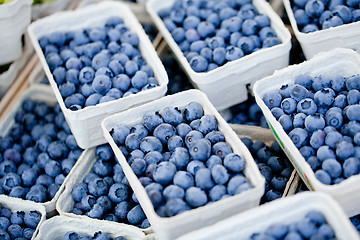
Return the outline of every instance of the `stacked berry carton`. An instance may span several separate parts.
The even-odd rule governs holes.
[[[12,62],[20,57],[22,53],[22,43],[21,39],[31,19],[31,8],[32,0],[16,0],[9,3],[4,4],[0,4],[0,31],[4,34],[1,34],[0,39],[1,43],[0,50],[0,65]]]
[[[146,3],[147,10],[152,18],[155,24],[171,49],[181,66],[189,77],[195,87],[207,94],[210,100],[217,110],[223,110],[238,103],[244,102],[247,98],[247,85],[253,85],[255,81],[270,74],[275,70],[288,66],[289,62],[289,53],[291,46],[291,36],[288,30],[284,25],[279,16],[275,13],[267,2],[260,0],[254,0],[252,3],[260,14],[266,15],[270,20],[270,25],[275,31],[277,36],[281,43],[275,46],[268,48],[259,50],[241,58],[227,63],[226,64],[208,72],[197,72],[193,70],[184,54],[176,42],[158,14],[158,12],[173,5],[177,1],[173,0],[169,1],[151,0]]]
[[[37,101],[51,105],[55,105],[56,99],[53,92],[49,87],[45,86],[32,86],[21,95],[14,104],[11,110],[4,118],[1,123],[0,128],[0,135],[5,137],[11,128],[15,123],[15,118],[18,110],[20,110],[22,105],[25,100],[30,99],[34,101]],[[53,198],[51,200],[41,203],[45,208],[47,216],[52,216],[56,213],[55,206],[58,199],[60,195],[64,190],[65,182],[67,181],[68,177],[66,177],[60,186]],[[84,154],[83,152],[74,166],[76,166],[81,160]],[[73,170],[69,172],[68,176],[72,174]],[[15,198],[14,201],[18,201]]]
[[[197,90],[190,90],[167,96],[146,104],[109,117],[104,120],[102,124],[104,135],[110,144],[119,162],[123,168],[124,172],[140,203],[156,235],[160,239],[173,239],[185,233],[213,223],[242,211],[259,205],[260,199],[264,192],[264,179],[257,167],[250,153],[244,144],[240,140],[235,133],[215,109],[205,94]],[[234,153],[240,155],[245,161],[245,169],[243,173],[253,187],[234,196],[230,196],[226,198],[189,211],[183,212],[175,216],[167,217],[160,217],[155,211],[154,206],[148,195],[146,190],[130,166],[125,157],[109,133],[116,124],[124,124],[130,126],[142,123],[142,120],[145,113],[161,111],[167,107],[175,107],[181,110],[191,102],[196,102],[200,104],[204,110],[204,114],[212,115],[218,121],[218,131],[222,132],[228,144]],[[168,163],[166,161],[161,163]]]
[[[75,202],[72,194],[74,189],[77,184],[82,183],[84,179],[88,174],[92,172],[94,166],[98,159],[97,157],[96,148],[93,148],[85,150],[84,156],[79,164],[74,169],[75,175],[74,173],[65,184],[65,188],[56,204],[56,208],[60,215],[65,217],[74,219],[77,221],[87,221],[95,223],[104,226],[108,225],[110,226],[114,225],[120,228],[129,229],[133,231],[137,231],[146,234],[150,234],[153,232],[151,227],[149,227],[142,229],[130,224],[108,221],[109,220],[91,218],[87,216],[83,215],[79,215],[74,213],[73,212],[75,206]],[[113,202],[112,205],[116,205]]]
[[[286,132],[280,122],[275,118],[270,110],[265,104],[263,98],[266,93],[279,90],[284,85],[294,83],[296,77],[300,75],[307,74],[311,76],[317,76],[321,75],[329,78],[337,76],[348,77],[359,74],[360,70],[360,58],[359,54],[352,50],[348,49],[337,48],[328,52],[320,53],[310,60],[300,64],[291,66],[275,72],[274,75],[264,78],[254,85],[254,89],[255,97],[258,104],[262,110],[277,140],[292,163],[302,179],[310,190],[324,192],[330,194],[344,209],[348,216],[353,216],[360,213],[360,209],[357,200],[360,199],[359,188],[360,175],[356,174],[336,184],[329,185],[322,182],[317,178],[309,163],[305,159]],[[337,59],[336,63],[332,59]]]
[[[311,236],[318,236],[313,239],[359,239],[359,235],[346,216],[343,210],[331,197],[323,193],[311,193],[307,192],[298,194],[290,197],[275,201],[224,220],[218,223],[182,236],[178,240],[192,239],[194,240],[217,239],[228,240],[235,239],[310,239]],[[321,219],[325,220],[325,224],[318,222]],[[313,234],[317,232],[321,233],[321,235]],[[332,230],[328,231],[330,226]]]
[[[125,110],[129,108],[158,98],[165,95],[168,79],[165,70],[150,41],[135,16],[125,4],[117,2],[108,1],[102,3],[91,5],[78,10],[65,12],[57,14],[38,20],[30,25],[28,29],[29,35],[33,45],[39,57],[52,88],[68,123],[80,147],[86,149],[106,142],[98,127],[103,119],[111,114]],[[73,111],[66,107],[56,82],[54,79],[38,41],[42,37],[56,31],[64,32],[99,26],[104,26],[105,21],[112,16],[116,16],[122,18],[126,27],[131,31],[135,32],[139,39],[139,49],[142,56],[150,67],[152,67],[155,77],[158,82],[158,86],[123,98],[104,103],[101,105],[89,106],[83,109]]]
[[[101,232],[109,234],[113,238],[120,236],[124,237],[128,240],[139,240],[152,239],[145,235],[145,233],[138,229],[128,226],[124,225],[120,226],[118,224],[112,223],[100,224],[95,220],[88,218],[89,219],[84,219],[62,216],[56,216],[44,222],[41,226],[38,234],[35,239],[38,240],[45,240],[49,239],[60,240],[65,239],[64,236],[67,232],[77,232],[80,236],[87,235],[93,235],[97,232],[101,231]]]
[[[31,239],[34,239],[35,237],[38,233],[39,229],[42,224],[46,219],[46,212],[44,207],[40,204],[35,203],[31,201],[14,198],[3,195],[0,195],[0,207],[4,207],[9,209],[12,213],[19,211],[23,211],[23,212],[27,213],[31,211],[36,211],[41,214],[40,220],[34,230],[35,230]]]
[[[283,0],[284,5],[291,24],[293,30],[296,37],[300,44],[306,58],[307,59],[311,58],[317,53],[330,50],[334,48],[350,48],[360,52],[359,44],[360,46],[360,22],[352,22],[343,24],[343,25],[320,30],[312,30],[312,32],[302,32],[299,28],[300,23],[295,20],[295,15],[292,8],[290,0]],[[314,22],[316,25],[315,20],[324,21],[320,18],[320,14],[322,13],[327,9],[324,9],[324,5],[328,5],[333,4],[334,6],[339,5],[345,4],[346,1],[322,1],[324,2],[323,6],[314,7],[314,10],[309,10],[314,12],[321,8],[323,9],[316,18],[314,16]],[[331,13],[326,17],[331,20],[331,16],[339,16],[339,13]],[[305,3],[311,1],[303,1],[305,7]],[[343,14],[347,14],[346,10]],[[308,16],[307,18],[313,18]]]

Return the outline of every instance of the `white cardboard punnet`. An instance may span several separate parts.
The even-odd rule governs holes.
[[[260,199],[264,192],[264,186],[265,180],[258,169],[249,151],[236,134],[219,114],[210,102],[205,94],[198,90],[189,90],[176,94],[167,96],[146,104],[106,118],[102,123],[103,132],[105,137],[110,144],[119,162],[122,166],[125,174],[129,182],[152,226],[158,239],[173,239],[185,233],[213,223],[220,220],[240,212],[259,205]],[[244,174],[247,178],[254,188],[246,191],[234,196],[188,211],[184,212],[173,217],[165,218],[159,217],[156,213],[152,204],[144,188],[132,170],[124,156],[112,138],[109,132],[116,124],[121,123],[131,126],[142,122],[142,117],[146,112],[155,111],[160,111],[166,107],[170,106],[182,109],[193,100],[203,105],[204,114],[209,114],[214,116],[218,122],[218,129],[224,134],[226,141],[232,148],[234,153],[238,154],[244,158],[246,163]]]
[[[301,220],[308,212],[313,210],[321,212],[324,215],[327,222],[333,229],[337,239],[342,240],[352,239],[353,240],[360,239],[358,232],[349,220],[340,206],[329,196],[323,193],[303,192],[287,198],[279,199],[269,203],[242,213],[194,232],[184,235],[176,240],[206,240],[210,239],[215,240],[248,240],[253,233],[261,233],[265,231],[267,227],[275,223],[289,224]]]
[[[25,99],[30,99],[47,103],[48,104],[56,104],[56,99],[51,89],[47,86],[35,85],[26,90],[17,101],[13,105],[11,110],[8,115],[4,118],[0,124],[0,136],[6,135],[11,127],[15,122],[14,118],[16,113],[18,109],[20,109],[21,105]],[[72,169],[67,176],[63,184],[62,184],[52,200],[42,203],[41,203],[45,208],[48,216],[52,216],[56,214],[55,209],[55,205],[60,195],[64,189],[64,186],[68,178],[73,173]],[[79,158],[73,168],[80,162],[84,154],[84,152]]]
[[[161,1],[163,0],[148,0],[146,4],[147,9],[155,24],[166,41],[180,64],[189,78],[195,86],[208,95],[210,100],[217,110],[223,110],[238,103],[244,102],[247,98],[247,85],[252,86],[256,80],[258,80],[273,73],[274,70],[288,66],[289,62],[289,53],[291,46],[291,37],[290,33],[283,23],[280,18],[266,1],[262,0],[254,0],[253,3],[260,13],[267,15],[271,21],[271,26],[275,31],[282,43],[276,46],[270,48],[262,49],[251,54],[234,61],[226,63],[225,65],[206,73],[198,73],[194,71],[167,29],[163,22],[157,13],[161,9],[172,6],[175,0]]]
[[[321,191],[329,194],[337,200],[349,216],[352,216],[360,213],[360,206],[358,202],[360,199],[360,175],[355,175],[343,181],[339,184],[331,185],[325,185],[318,180],[309,165],[283,129],[280,123],[277,121],[263,101],[262,98],[266,92],[276,90],[285,84],[292,84],[297,76],[304,74],[308,74],[311,76],[323,75],[327,77],[340,76],[348,77],[360,73],[360,55],[354,51],[349,49],[343,49],[339,48],[328,52],[318,54],[310,60],[297,65],[290,66],[284,69],[277,71],[271,76],[265,78],[256,83],[254,87],[255,98],[257,103],[262,110],[266,119],[276,138],[280,145],[288,156],[297,171],[310,190]]]
[[[100,223],[94,219],[88,218],[77,218],[62,216],[57,216],[45,221],[40,228],[39,232],[35,240],[62,240],[64,236],[67,232],[72,231],[77,232],[80,236],[89,235],[93,236],[97,232],[101,231],[109,234],[113,238],[120,236],[126,237],[129,240],[143,240],[147,239],[144,233],[136,228],[132,228],[127,226],[120,226],[114,222]]]
[[[9,209],[13,212],[20,211],[24,211],[25,213],[31,211],[37,211],[41,214],[41,218],[39,222],[31,239],[34,239],[38,232],[43,222],[45,221],[46,217],[46,212],[44,207],[40,204],[31,201],[25,200],[18,198],[11,197],[3,195],[0,195],[0,205],[1,207],[5,207]]]
[[[64,187],[65,189],[60,196],[56,204],[56,208],[60,215],[65,217],[74,218],[85,221],[90,218],[84,215],[77,215],[72,212],[75,203],[72,196],[72,191],[76,184],[83,182],[84,177],[90,172],[92,171],[94,165],[97,160],[96,153],[96,148],[92,148],[84,151],[84,154],[82,160],[74,169],[74,174],[69,178]],[[115,225],[121,228],[125,228],[132,229],[146,233],[152,233],[152,228],[142,229],[138,228],[138,227],[122,223],[115,223]],[[92,219],[92,221],[100,225],[107,225],[111,221],[104,220]]]
[[[0,61],[0,65],[12,62],[20,57],[22,53],[22,42],[21,38],[30,22],[31,18],[31,5],[34,0],[16,0],[9,3],[4,4],[0,4]]]
[[[299,31],[289,0],[283,0],[283,3],[290,21],[293,30],[296,37],[300,44],[306,58],[306,59],[310,59],[317,53],[330,50],[334,48],[350,48],[360,52],[360,22],[355,22],[339,26],[313,32],[309,33],[304,33]]]
[[[69,0],[53,0],[55,1],[44,2],[40,4],[38,4],[32,5],[31,10],[31,16],[33,20],[39,19],[52,14],[59,11],[64,10],[66,9],[71,1]]]
[[[68,123],[80,147],[84,149],[99,145],[106,142],[101,132],[100,125],[101,121],[107,116],[113,114],[158,98],[166,94],[168,78],[165,70],[150,41],[135,16],[125,4],[119,2],[105,1],[98,4],[94,4],[74,11],[67,11],[55,14],[36,21],[29,26],[28,30],[30,38],[37,54],[48,78],[52,88]],[[81,29],[88,27],[94,27],[103,25],[110,16],[117,16],[122,17],[126,26],[137,34],[140,40],[139,49],[143,57],[146,61],[153,69],[155,77],[159,81],[159,86],[154,88],[131,95],[127,97],[89,107],[76,111],[72,111],[66,107],[55,81],[46,62],[45,57],[38,42],[39,38],[52,32],[59,31],[69,31]]]

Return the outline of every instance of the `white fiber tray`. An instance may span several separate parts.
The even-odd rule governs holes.
[[[150,41],[135,16],[125,4],[119,2],[105,1],[98,4],[91,5],[77,10],[59,13],[36,21],[29,26],[28,31],[33,45],[48,78],[52,88],[68,123],[80,147],[84,149],[99,145],[105,143],[106,141],[101,132],[100,125],[101,121],[107,116],[147,102],[158,98],[166,94],[168,78],[165,70]],[[139,49],[143,57],[149,65],[153,68],[154,74],[160,85],[154,88],[131,95],[127,97],[89,107],[76,111],[72,111],[66,108],[56,83],[46,62],[45,57],[37,40],[43,36],[55,31],[69,31],[91,27],[102,26],[110,16],[117,16],[122,17],[126,26],[137,34],[140,40]]]
[[[222,221],[218,223],[185,235],[176,240],[206,240],[210,239],[215,240],[232,240],[230,239],[245,240],[250,239],[251,234],[264,232],[271,224],[278,223],[289,224],[301,220],[310,211],[315,210],[321,212],[325,217],[327,222],[333,229],[337,239],[342,240],[353,240],[360,239],[359,235],[341,208],[331,197],[326,194],[322,193],[304,192],[290,197],[275,201],[251,210],[242,213]]]
[[[360,52],[360,22],[356,22],[313,32],[307,33],[300,32],[297,26],[293,11],[289,0],[282,0],[285,8],[293,30],[296,37],[300,44],[306,58],[306,59],[310,59],[317,53],[330,50],[334,48],[350,48]]]
[[[72,191],[74,187],[77,183],[81,183],[86,175],[91,172],[94,164],[97,160],[96,153],[96,148],[92,148],[84,151],[83,157],[81,162],[77,166],[73,168],[74,172],[65,184],[65,189],[60,196],[58,202],[57,200],[56,208],[60,215],[62,216],[79,219],[79,221],[85,221],[90,219],[100,225],[106,225],[113,222],[105,220],[91,219],[90,217],[83,215],[77,215],[71,212],[73,209],[75,203],[72,196]],[[144,229],[139,228],[128,224],[120,223],[114,223],[117,227],[124,228],[135,229],[136,231],[140,231],[146,233],[152,233],[151,227]]]
[[[32,86],[24,92],[18,100],[14,104],[11,110],[7,116],[3,120],[0,124],[0,135],[2,136],[6,135],[11,127],[15,123],[14,119],[16,112],[20,108],[22,104],[25,99],[30,99],[44,102],[48,104],[55,104],[56,102],[55,96],[50,88],[46,86],[36,85],[38,86]],[[73,173],[72,169],[57,192],[52,200],[47,202],[41,203],[45,208],[49,217],[55,214],[55,204],[64,188],[65,183],[69,177]],[[77,161],[73,168],[80,163],[84,154],[83,152]]]
[[[292,84],[297,76],[303,74],[307,74],[311,76],[316,76],[320,74],[327,77],[339,75],[346,77],[360,73],[360,55],[354,51],[349,49],[335,49],[326,53],[319,54],[310,60],[298,65],[290,66],[284,69],[275,72],[274,75],[267,77],[256,83],[254,87],[255,98],[257,103],[262,110],[266,119],[270,127],[273,131],[277,140],[287,155],[297,171],[310,190],[321,191],[329,194],[337,200],[344,209],[348,216],[352,216],[360,213],[360,206],[358,202],[360,199],[360,175],[356,175],[349,178],[336,185],[325,185],[318,180],[309,165],[278,122],[264,103],[262,98],[266,92],[278,89],[285,84]]]
[[[32,239],[34,239],[38,232],[40,227],[45,220],[46,218],[46,213],[45,208],[41,204],[35,203],[31,201],[25,200],[19,198],[15,198],[3,195],[0,195],[0,206],[5,207],[9,209],[13,212],[20,211],[24,211],[25,213],[31,211],[37,211],[41,214],[41,218],[39,223],[38,224],[32,237]]]
[[[246,146],[242,143],[235,133],[220,115],[212,105],[204,93],[198,90],[189,90],[176,94],[167,96],[146,104],[112,116],[105,119],[102,123],[104,135],[110,144],[119,162],[122,166],[125,174],[143,209],[151,224],[158,239],[173,239],[185,233],[213,223],[220,220],[245,210],[259,205],[260,199],[264,192],[264,185],[265,181]],[[182,109],[193,100],[203,105],[204,114],[209,114],[214,116],[218,122],[218,129],[224,134],[226,141],[232,148],[234,153],[238,154],[244,158],[246,163],[244,174],[254,188],[234,196],[188,211],[184,212],[173,217],[165,218],[159,217],[156,213],[152,204],[144,188],[130,167],[122,153],[113,140],[109,132],[115,125],[121,123],[130,126],[141,123],[144,113],[152,111],[159,111],[170,106]]]
[[[0,65],[12,62],[20,57],[22,53],[22,42],[21,38],[30,22],[31,18],[31,5],[34,0],[16,0],[9,3],[4,4],[0,4],[0,61]]]
[[[194,71],[167,29],[163,22],[157,13],[161,9],[172,6],[175,0],[161,1],[163,0],[149,0],[146,4],[147,9],[155,24],[173,52],[179,63],[195,86],[205,93],[206,93],[210,100],[217,110],[223,110],[238,103],[244,102],[247,98],[247,85],[253,85],[255,81],[272,74],[274,70],[288,66],[289,62],[289,53],[291,46],[291,37],[290,33],[283,23],[280,18],[266,1],[262,0],[253,0],[253,4],[257,8],[258,12],[266,15],[270,18],[271,26],[275,31],[282,43],[273,47],[260,50],[234,61],[228,63],[212,71],[204,73],[198,73]]]
[[[56,216],[45,221],[40,228],[38,235],[35,239],[38,240],[62,240],[64,235],[69,231],[73,231],[78,233],[82,236],[86,234],[92,236],[99,231],[107,233],[113,238],[119,236],[123,236],[130,240],[143,240],[148,239],[143,232],[139,230],[125,225],[121,226],[117,224],[112,222],[98,224],[100,223],[94,219],[88,218],[83,219],[79,218],[74,218],[63,216]]]
[[[46,2],[39,4],[32,5],[31,10],[31,16],[33,20],[34,20],[45,17],[54,13],[58,11],[64,10],[69,6],[70,0],[53,0],[55,1],[47,2]]]

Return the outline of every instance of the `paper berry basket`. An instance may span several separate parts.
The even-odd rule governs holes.
[[[2,136],[6,135],[11,127],[14,123],[15,115],[17,111],[21,106],[24,100],[29,99],[38,101],[53,105],[56,103],[56,99],[52,90],[47,86],[36,85],[32,86],[24,92],[14,104],[11,110],[5,117],[0,124],[0,135]],[[73,173],[72,169],[62,184],[52,200],[40,204],[45,207],[48,216],[52,216],[56,214],[55,205],[60,195],[64,189],[65,183],[69,177]],[[74,168],[81,160],[84,154],[83,152],[75,164]]]
[[[355,22],[339,26],[317,31],[309,33],[304,33],[300,31],[297,25],[293,11],[289,0],[282,0],[285,8],[293,30],[296,37],[300,44],[306,58],[306,59],[310,59],[317,53],[324,51],[328,51],[334,48],[350,48],[356,50],[358,53],[360,50],[360,22]]]
[[[9,197],[4,195],[0,195],[0,205],[1,207],[5,207],[9,209],[13,212],[20,211],[24,211],[25,213],[31,211],[37,211],[41,214],[41,218],[39,222],[31,239],[34,239],[38,232],[40,227],[45,220],[46,218],[46,212],[44,207],[40,204],[30,201],[17,198]]]
[[[265,180],[259,171],[249,151],[212,105],[204,93],[197,90],[189,90],[176,94],[167,96],[146,104],[106,118],[102,123],[104,135],[110,144],[119,162],[122,166],[125,174],[154,230],[156,236],[160,239],[173,239],[185,233],[213,223],[242,211],[259,205],[260,199],[264,191],[264,182]],[[158,216],[144,188],[135,174],[132,170],[124,156],[112,138],[109,132],[116,124],[122,123],[131,126],[142,122],[142,117],[146,112],[155,111],[159,111],[169,106],[172,107],[184,108],[187,104],[194,101],[200,103],[204,110],[204,114],[209,114],[214,116],[218,122],[218,129],[224,134],[226,141],[232,148],[234,153],[238,154],[244,158],[246,163],[244,174],[249,181],[254,187],[237,195],[188,211],[182,213],[172,217],[164,218]]]
[[[249,238],[254,233],[262,233],[272,224],[276,223],[289,224],[301,220],[310,211],[318,211],[323,214],[327,222],[333,229],[337,239],[360,239],[359,235],[345,214],[342,208],[329,195],[322,193],[315,193],[303,192],[290,197],[275,201],[245,212],[224,220],[218,223],[193,232],[185,235],[176,240],[183,240],[190,239],[194,240],[217,239],[227,240],[234,239],[244,240]]]
[[[284,69],[277,71],[272,75],[261,80],[254,85],[254,90],[256,101],[262,110],[277,140],[298,172],[300,176],[310,190],[324,192],[329,194],[336,199],[348,215],[352,216],[360,213],[360,206],[356,203],[360,198],[360,175],[354,175],[338,184],[332,185],[325,185],[316,178],[314,172],[284,130],[281,125],[272,114],[262,99],[265,93],[270,91],[279,89],[283,84],[292,84],[297,76],[303,74],[307,74],[311,76],[315,76],[320,74],[328,77],[340,75],[345,77],[360,73],[360,55],[354,51],[349,49],[335,49],[328,52],[319,54],[310,60],[297,65],[290,66]]]
[[[273,73],[274,70],[286,67],[289,63],[289,53],[291,46],[291,37],[290,33],[283,23],[280,18],[266,1],[260,0],[254,0],[253,5],[257,8],[258,12],[267,15],[271,22],[271,26],[275,31],[282,43],[273,47],[257,51],[249,55],[228,63],[209,72],[198,73],[193,70],[184,55],[157,13],[160,10],[172,6],[175,0],[164,1],[160,0],[151,0],[146,3],[147,10],[162,35],[177,59],[179,63],[189,77],[195,87],[206,93],[210,100],[217,110],[223,110],[238,103],[244,102],[247,98],[247,85],[253,85],[255,81]]]
[[[0,36],[0,65],[12,62],[20,57],[22,53],[22,43],[21,38],[30,22],[31,18],[31,5],[34,0],[16,0],[9,3],[4,4],[0,4],[0,30],[2,33]]]
[[[138,228],[138,227],[123,223],[115,223],[110,221],[104,220],[93,219],[87,216],[83,215],[77,215],[72,212],[75,202],[72,196],[72,192],[76,184],[83,182],[84,177],[90,172],[91,172],[95,163],[97,159],[96,154],[96,148],[92,148],[84,151],[84,155],[81,162],[74,168],[75,175],[74,173],[65,184],[65,189],[60,196],[56,204],[56,209],[60,215],[65,217],[74,219],[77,221],[89,221],[97,224],[98,225],[108,225],[108,224],[116,226],[120,228],[129,229],[133,231],[141,232],[144,234],[152,233],[152,229],[151,227],[144,229]]]
[[[63,216],[57,216],[45,221],[40,228],[36,240],[45,240],[49,239],[58,240],[62,240],[64,236],[67,232],[72,231],[77,233],[81,236],[85,235],[89,235],[93,236],[97,232],[101,231],[102,232],[107,233],[113,238],[120,236],[126,237],[129,240],[141,240],[150,239],[152,238],[147,238],[145,234],[141,231],[137,229],[130,226],[120,226],[117,224],[112,222],[106,223],[100,223],[95,220],[90,218],[86,219],[75,218]]]
[[[84,149],[99,145],[106,142],[99,127],[102,120],[107,116],[113,114],[158,98],[164,95],[167,89],[168,78],[165,70],[155,50],[140,24],[127,5],[119,2],[106,1],[101,3],[88,6],[77,10],[64,12],[52,15],[36,21],[29,26],[28,30],[30,38],[52,88],[68,123],[80,147]],[[76,111],[72,111],[66,108],[60,92],[47,63],[44,55],[38,42],[38,38],[56,31],[60,31],[64,32],[98,26],[102,26],[110,16],[117,16],[122,18],[128,29],[135,32],[139,38],[139,49],[142,56],[153,69],[155,78],[158,80],[159,86],[154,88],[131,95],[127,97],[89,107]]]

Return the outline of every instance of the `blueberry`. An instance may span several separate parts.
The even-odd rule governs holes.
[[[266,106],[270,108],[271,109],[275,107],[279,107],[281,103],[282,99],[281,95],[278,93],[274,91],[275,92],[268,92],[263,96],[263,100]]]
[[[358,158],[351,157],[347,159],[346,159],[343,164],[343,174],[345,178],[349,178],[351,176],[359,173],[360,171],[360,162]]]
[[[166,216],[172,217],[185,211],[187,211],[191,209],[189,205],[181,199],[177,198],[173,198],[166,202],[165,208],[164,209]]]
[[[228,181],[229,177],[229,175],[226,168],[223,166],[219,164],[218,164],[211,168],[211,172],[212,178],[213,178],[215,183],[220,185],[224,184]]]
[[[27,226],[34,229],[36,228],[41,219],[41,214],[37,211],[28,211],[30,212],[26,212],[24,216],[24,222],[26,225]]]
[[[276,223],[272,224],[266,228],[265,233],[269,235],[270,236],[274,237],[276,239],[282,239],[288,232],[288,226],[284,225],[286,224],[279,223]]]
[[[194,207],[198,207],[202,206],[206,204],[208,200],[207,196],[205,192],[199,188],[195,187],[191,187],[186,190],[185,197],[186,201],[190,206]]]
[[[129,211],[127,215],[127,218],[130,224],[136,225],[141,223],[146,217],[140,205],[137,205]]]
[[[197,160],[203,161],[207,160],[210,156],[211,152],[211,145],[210,141],[204,138],[200,139],[193,141],[189,150],[189,153],[192,159]]]
[[[315,172],[315,176],[318,180],[324,184],[328,185],[331,184],[331,176],[325,171],[320,169]]]
[[[228,183],[227,188],[227,193],[231,195],[234,195],[236,191],[237,188],[242,185],[246,183],[248,183],[247,182],[246,178],[243,175],[239,174],[241,175],[236,175],[231,178]]]
[[[182,138],[183,137],[181,137],[177,135],[176,135],[172,137],[168,140],[168,144],[167,145],[170,152],[174,151],[177,147],[184,147],[184,142]]]
[[[245,163],[244,159],[240,156],[236,154],[232,153],[229,153],[231,154],[226,155],[224,159],[224,166],[229,170],[233,172],[239,173],[245,169]]]
[[[104,208],[99,204],[101,203],[95,203],[90,210],[90,211],[87,212],[86,215],[87,216],[92,218],[101,219],[104,213]]]
[[[189,172],[183,171],[178,171],[175,175],[173,180],[174,184],[179,186],[186,190],[187,189],[193,186],[194,186],[194,181],[193,174],[192,176]]]
[[[187,171],[193,175],[194,176],[199,169],[204,168],[205,168],[205,164],[203,162],[196,160],[194,160],[190,162],[189,163],[187,166]]]
[[[225,48],[221,47],[218,47],[214,49],[213,54],[213,59],[214,63],[218,64],[219,66],[225,63],[226,59],[225,57],[226,53],[226,52]]]
[[[212,148],[212,154],[216,155],[222,159],[224,159],[226,155],[232,153],[232,148],[225,142],[219,142],[215,144],[214,144]]]
[[[128,198],[129,190],[127,186],[121,183],[116,183],[112,185],[109,190],[109,196],[112,201],[116,203],[119,203],[126,200]]]
[[[208,66],[208,61],[203,57],[199,55],[192,58],[190,62],[190,65],[195,72],[205,72],[207,70]]]
[[[107,176],[111,173],[112,169],[111,163],[107,160],[99,159],[94,164],[93,169],[96,174],[101,177],[103,177]]]
[[[355,152],[353,144],[346,141],[341,141],[336,147],[336,155],[338,159],[344,160],[350,157],[354,156]]]
[[[176,172],[176,167],[173,163],[169,162],[161,162],[156,168],[153,174],[153,177],[155,181],[161,184],[167,184],[171,182]]]

